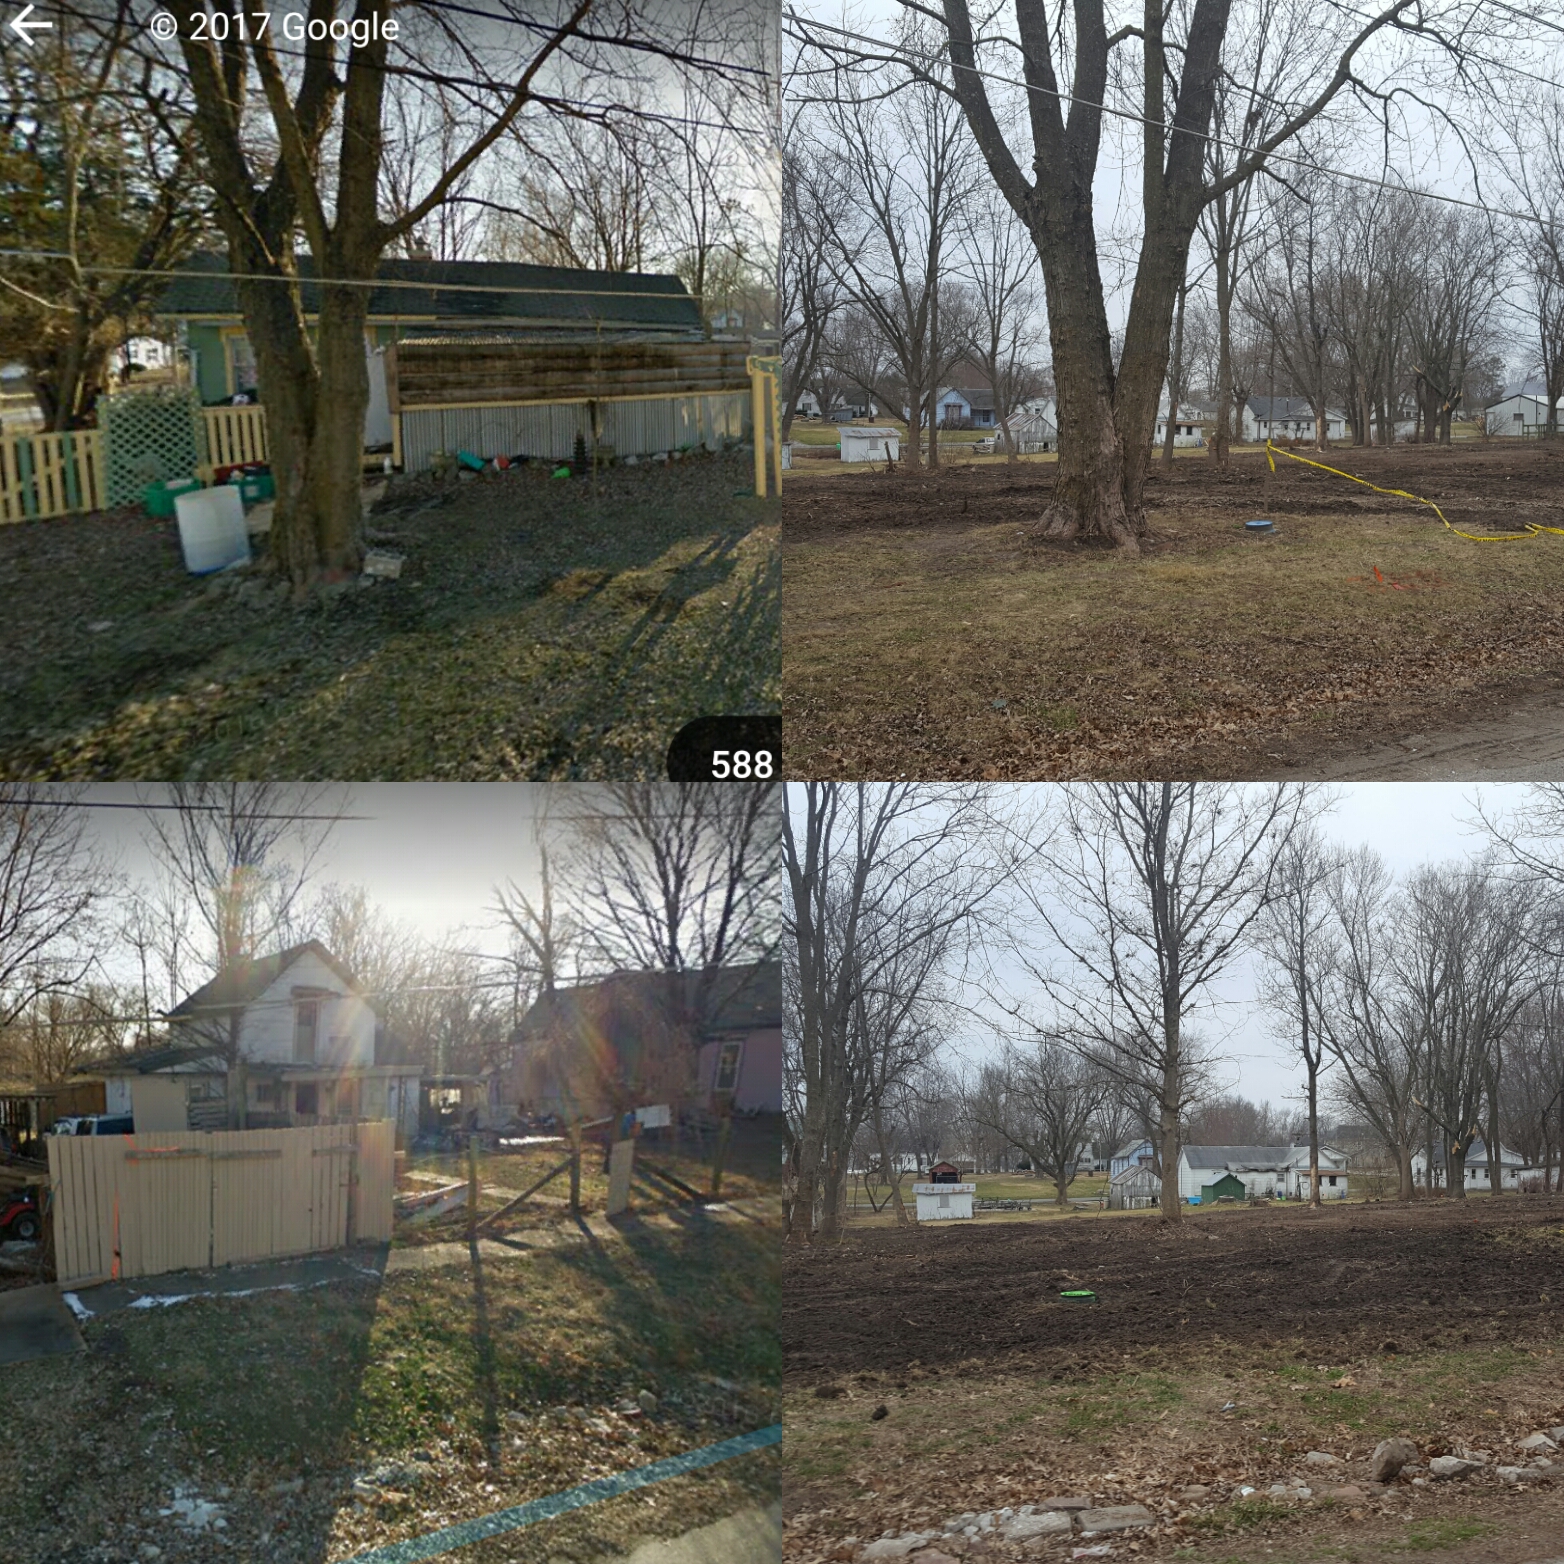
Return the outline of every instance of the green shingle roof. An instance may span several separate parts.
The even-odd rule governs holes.
[[[369,319],[418,318],[454,324],[500,323],[591,328],[600,322],[620,328],[699,334],[703,328],[698,304],[677,276],[660,274],[604,272],[506,262],[466,261],[424,261],[387,258],[381,262],[369,303]],[[240,317],[240,308],[225,256],[205,251],[192,257],[166,286],[154,313],[170,317]],[[298,260],[303,305],[307,315],[318,311],[319,295],[313,259],[305,255]]]

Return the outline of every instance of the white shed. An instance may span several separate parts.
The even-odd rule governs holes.
[[[840,430],[841,459],[846,462],[896,461],[899,457],[899,434],[893,428],[860,426],[843,426]]]
[[[969,1219],[973,1217],[973,1197],[975,1193],[975,1183],[914,1183],[913,1188],[917,1203],[917,1216],[919,1221]]]

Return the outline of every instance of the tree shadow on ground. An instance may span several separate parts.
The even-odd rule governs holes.
[[[505,777],[624,772],[627,756],[653,772],[680,721],[722,707],[775,709],[780,624],[770,544],[745,540],[771,513],[743,492],[744,461],[714,457],[667,470],[617,469],[580,484],[553,483],[528,473],[458,485],[409,484],[407,505],[372,518],[378,543],[408,556],[400,581],[338,590],[295,604],[283,584],[261,570],[201,579],[184,574],[172,525],[122,512],[0,527],[0,589],[10,606],[0,630],[0,774],[139,775],[235,774]]]

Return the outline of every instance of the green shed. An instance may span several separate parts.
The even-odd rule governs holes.
[[[1228,1173],[1214,1183],[1201,1187],[1200,1204],[1212,1204],[1222,1197],[1243,1198],[1245,1194],[1245,1187],[1240,1179],[1232,1173]]]

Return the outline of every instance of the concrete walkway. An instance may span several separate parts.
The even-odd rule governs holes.
[[[83,1350],[84,1342],[76,1322],[56,1287],[49,1283],[0,1291],[0,1366]]]

